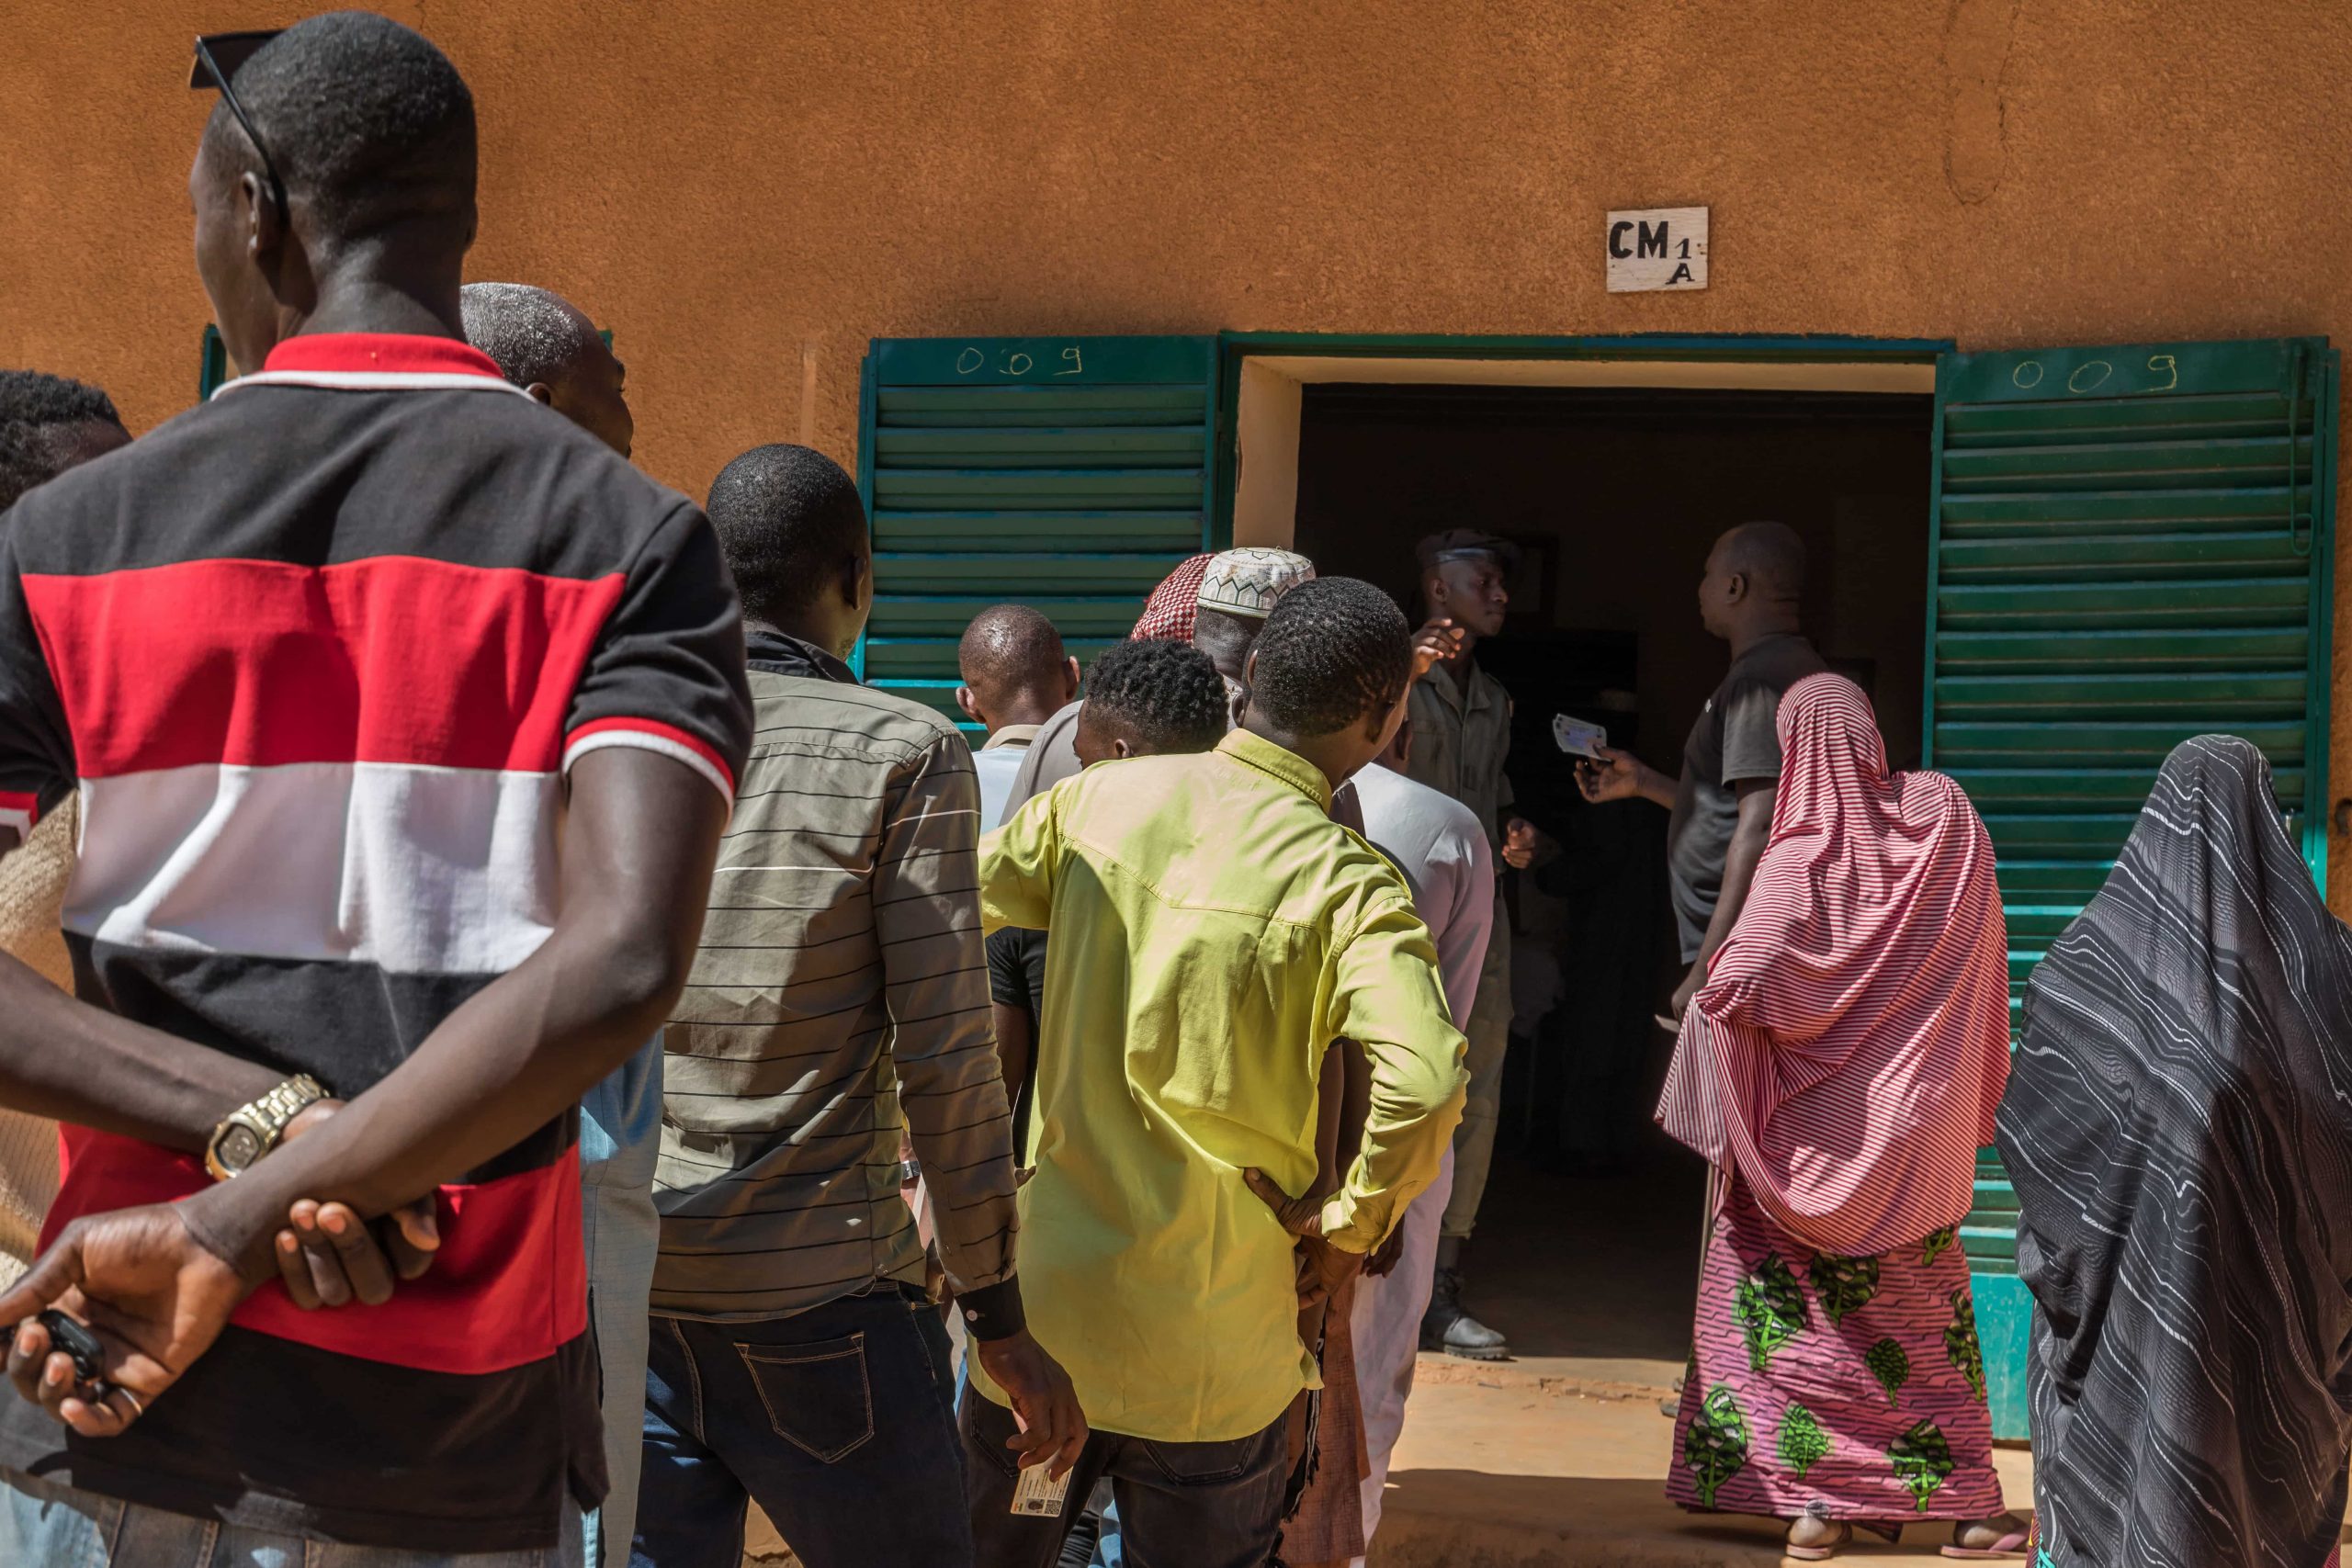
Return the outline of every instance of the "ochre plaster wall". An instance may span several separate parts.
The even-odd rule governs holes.
[[[483,225],[469,275],[548,284],[613,328],[628,364],[644,465],[695,493],[736,449],[803,432],[845,460],[854,446],[857,360],[873,335],[1288,329],[1437,333],[1818,332],[1955,338],[1969,347],[2322,333],[2352,337],[2352,130],[2338,96],[2352,63],[2352,7],[2219,0],[1550,0],[1523,3],[978,0],[582,5],[574,0],[401,0],[384,8],[434,36],[473,83],[484,128]],[[9,151],[0,171],[0,362],[64,370],[107,384],[139,430],[189,402],[205,304],[190,270],[184,175],[208,99],[182,87],[195,32],[287,21],[294,12],[250,0],[14,0],[0,78]],[[1601,214],[1612,206],[1712,205],[1712,288],[1705,292],[1611,297],[1602,291]],[[2337,790],[2352,786],[2352,712],[2335,723]],[[2352,905],[2352,844],[2334,854],[2339,908]]]

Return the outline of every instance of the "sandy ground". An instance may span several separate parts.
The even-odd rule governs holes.
[[[1674,1424],[1657,1410],[1664,1386],[1633,1384],[1623,1376],[1643,1363],[1558,1361],[1539,1371],[1521,1363],[1482,1368],[1425,1355],[1392,1472],[1385,1513],[1371,1560],[1374,1568],[1511,1568],[1540,1563],[1612,1568],[1649,1565],[1776,1564],[1781,1562],[1777,1522],[1690,1515],[1666,1502],[1663,1492]],[[1870,1540],[1840,1553],[1840,1561],[1932,1557],[1949,1525],[1920,1525],[1899,1549]],[[2030,1459],[2022,1450],[1996,1454],[2008,1500],[2021,1509],[2031,1500]],[[1670,1380],[1672,1363],[1648,1363]]]
[[[1662,1495],[1674,1427],[1657,1404],[1683,1368],[1695,1280],[1702,1175],[1697,1162],[1667,1156],[1616,1179],[1580,1179],[1544,1174],[1512,1161],[1499,1161],[1471,1257],[1469,1302],[1474,1311],[1510,1337],[1517,1359],[1482,1365],[1425,1355],[1392,1472],[1386,1513],[1371,1558],[1372,1568],[1513,1568],[1539,1564],[1597,1568],[1780,1564],[1781,1524],[1685,1514]],[[1933,1560],[1949,1525],[1917,1525],[1899,1549],[1870,1539],[1840,1554],[1840,1561]],[[2030,1506],[2030,1456],[2005,1449],[1996,1457],[2011,1506]],[[750,1562],[775,1568],[792,1561],[755,1514]]]

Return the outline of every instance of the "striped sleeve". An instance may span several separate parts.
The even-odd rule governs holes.
[[[978,788],[962,737],[947,730],[919,754],[893,789],[873,874],[873,902],[892,1032],[891,1057],[900,1088],[900,1101],[936,1211],[938,1240],[968,1326],[981,1338],[1000,1337],[1022,1325],[1012,1280],[1016,1220],[1011,1119],[991,1031],[987,968],[978,899]]]
[[[730,800],[750,744],[751,720],[739,605],[714,533],[699,509],[682,502],[649,539],[628,570],[618,603],[598,636],[568,715],[562,764],[567,773],[579,757],[600,748],[621,745],[664,754],[697,771]]]
[[[70,728],[34,622],[20,573],[16,547],[17,528],[6,525],[21,519],[21,513],[0,513],[0,852],[22,844],[40,818],[61,804],[74,786],[76,769]]]

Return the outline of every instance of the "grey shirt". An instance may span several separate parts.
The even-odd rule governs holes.
[[[1001,819],[1009,818],[1031,798],[1081,771],[1074,750],[1075,731],[1083,698],[1065,705],[1038,727],[1012,777]]]
[[[1510,741],[1511,704],[1500,682],[1474,662],[1466,687],[1441,664],[1414,684],[1408,698],[1413,734],[1408,776],[1468,807],[1494,849],[1500,848],[1503,815],[1514,797],[1504,770]]]
[[[1790,685],[1827,667],[1811,643],[1799,634],[1766,637],[1734,660],[1722,683],[1708,700],[1686,741],[1678,795],[1668,828],[1668,851],[1671,892],[1684,963],[1696,959],[1720,897],[1728,849],[1737,819],[1736,784],[1748,780],[1778,780],[1781,761],[1776,725],[1778,701]]]

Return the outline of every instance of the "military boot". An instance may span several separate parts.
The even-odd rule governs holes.
[[[1458,1265],[1458,1243],[1453,1237],[1441,1244],[1442,1261],[1435,1270],[1430,1303],[1421,1325],[1419,1348],[1474,1360],[1502,1360],[1510,1357],[1506,1337],[1473,1318],[1461,1305],[1462,1272]]]

